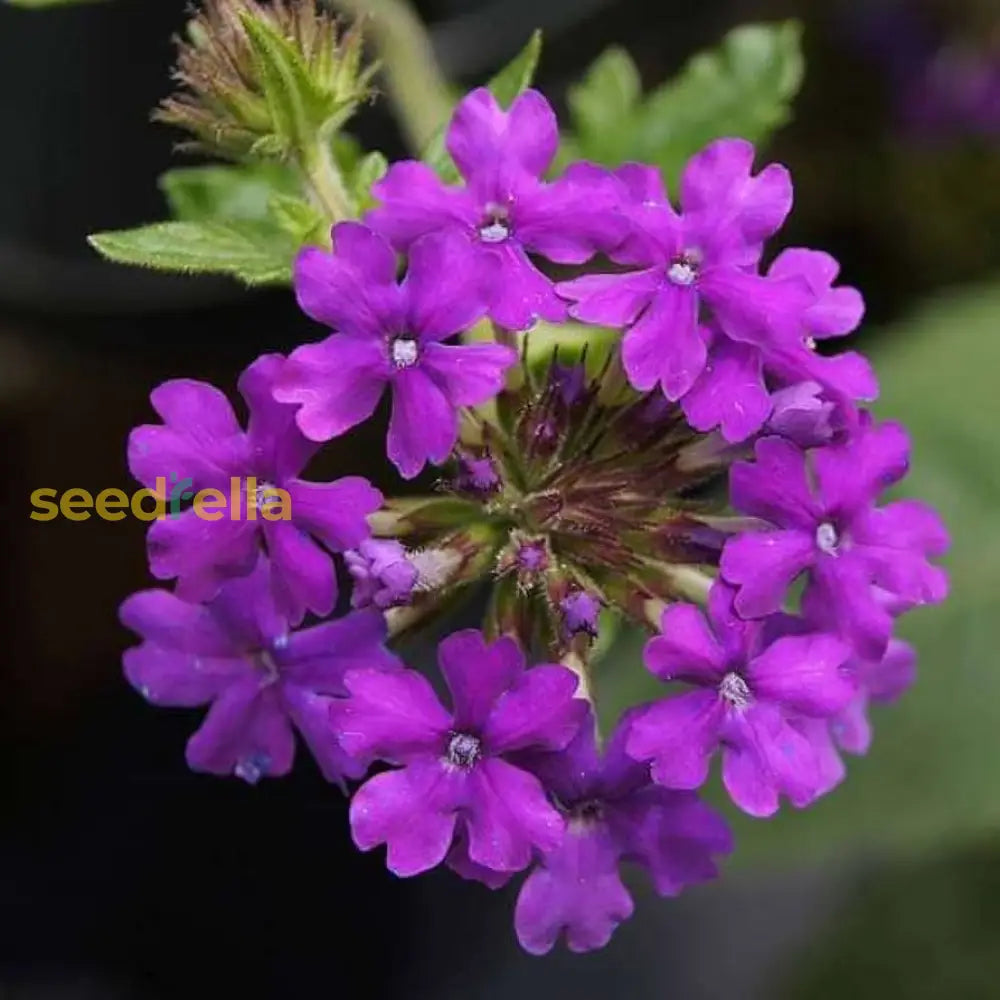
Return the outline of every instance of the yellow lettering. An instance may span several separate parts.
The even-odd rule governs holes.
[[[54,501],[57,496],[57,490],[50,488],[40,488],[31,493],[30,501],[34,509],[30,515],[30,519],[38,521],[51,521],[59,514],[59,507]]]

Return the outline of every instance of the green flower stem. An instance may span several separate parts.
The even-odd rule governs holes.
[[[320,137],[313,149],[302,151],[299,157],[299,167],[310,193],[311,198],[319,209],[326,214],[332,224],[349,219],[355,218],[357,214],[354,203],[345,186],[339,169],[333,158],[331,144],[328,137]]]
[[[454,103],[452,91],[435,57],[428,32],[407,0],[328,0],[331,4],[354,18],[366,20],[384,67],[390,96],[413,152],[422,153],[433,135],[449,117]]]

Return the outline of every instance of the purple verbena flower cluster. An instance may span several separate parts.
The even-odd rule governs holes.
[[[913,678],[915,653],[891,633],[900,614],[946,597],[946,575],[930,560],[945,553],[948,536],[934,511],[914,499],[881,500],[908,470],[907,433],[858,407],[878,394],[873,370],[859,353],[821,354],[816,344],[854,332],[864,311],[859,293],[837,283],[838,264],[821,251],[787,248],[763,269],[764,248],[792,208],[791,178],[780,165],[753,172],[754,148],[738,138],[715,141],[688,163],[675,209],[656,170],[634,163],[612,171],[582,162],[547,180],[559,140],[555,115],[542,95],[528,90],[505,111],[485,89],[459,103],[446,138],[463,183],[448,186],[424,163],[397,162],[374,188],[379,207],[332,230],[332,251],[310,247],[295,262],[295,289],[301,309],[331,331],[325,340],[255,360],[238,382],[249,413],[246,431],[219,390],[187,379],[164,383],[151,396],[162,423],[135,429],[128,445],[131,472],[149,487],[167,478],[224,494],[223,517],[207,520],[196,507],[154,523],[148,541],[152,575],[176,586],[130,596],[120,617],[143,641],[125,654],[126,677],[153,705],[210,706],[186,753],[192,769],[255,781],[289,772],[298,732],[327,780],[343,786],[381,764],[352,794],[349,825],[360,850],[386,846],[389,870],[405,877],[442,865],[495,889],[524,872],[515,910],[516,935],[530,953],[548,952],[563,932],[571,950],[600,948],[634,908],[619,866],[639,865],[662,896],[716,876],[716,857],[733,849],[725,822],[697,798],[716,756],[732,803],[754,817],[774,815],[782,797],[801,809],[832,789],[846,774],[839,752],[866,753],[871,739],[868,704],[897,698]],[[317,484],[300,477],[319,445],[370,419],[388,388],[391,399],[386,455],[405,479],[445,465],[435,492],[388,501],[362,477]],[[683,689],[626,711],[603,740],[589,673],[608,615],[654,631],[643,652],[649,673]],[[450,696],[446,707],[423,674],[407,667],[386,645],[487,586],[483,628],[458,631],[441,641],[437,660]],[[603,353],[587,322],[622,331]],[[538,323],[560,347],[532,350]],[[338,602],[336,555],[353,590]],[[620,669],[612,648],[604,682]]]

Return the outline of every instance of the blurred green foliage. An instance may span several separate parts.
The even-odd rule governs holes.
[[[786,1000],[824,1000],[848,996],[856,998],[904,998],[908,1000],[991,1000],[999,995],[1000,963],[1000,843],[996,842],[946,857],[937,857],[925,864],[902,863],[867,871],[852,895],[851,902],[830,920],[828,936],[802,954],[779,994]]]
[[[790,119],[790,105],[800,87],[804,71],[800,26],[795,20],[781,23],[744,25],[727,34],[718,48],[696,54],[678,76],[643,95],[638,70],[628,53],[618,47],[607,50],[587,71],[581,83],[570,90],[569,101],[573,131],[564,142],[563,159],[583,158],[613,166],[629,160],[658,165],[670,187],[675,184],[686,161],[714,138],[737,135],[759,144]]]

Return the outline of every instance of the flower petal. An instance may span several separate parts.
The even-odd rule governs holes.
[[[332,551],[341,552],[355,548],[372,534],[367,518],[381,507],[384,496],[366,479],[359,476],[348,476],[326,483],[316,483],[293,479],[285,484],[290,496],[292,519],[295,524],[310,533]]]
[[[228,510],[210,512],[219,520],[209,520],[195,509],[190,509],[177,516],[171,515],[153,522],[147,534],[147,549],[151,574],[159,580],[177,579],[177,594],[184,600],[199,602],[213,598],[228,579],[249,574],[256,565],[260,550],[257,523],[230,516]]]
[[[790,442],[778,437],[765,437],[756,442],[754,463],[740,462],[734,464],[730,474],[730,490],[732,506],[742,513],[768,521],[777,526],[812,531],[820,519],[820,509],[809,489],[806,471],[805,453]]]
[[[454,406],[475,406],[487,401],[497,395],[504,386],[506,370],[518,362],[518,354],[513,348],[498,344],[464,344],[446,345],[434,343],[426,346],[423,351],[423,369],[428,372]]]
[[[450,337],[475,324],[486,312],[489,293],[481,248],[467,236],[450,230],[430,235],[416,242],[410,250],[408,270],[402,288],[408,311],[405,329],[419,337],[421,344]]]
[[[638,760],[651,760],[653,780],[666,787],[693,789],[701,786],[707,778],[711,756],[718,745],[720,731],[725,715],[724,705],[714,690],[694,692],[658,701],[636,717],[627,738],[626,747],[628,754]]]
[[[392,382],[392,409],[387,440],[387,455],[405,479],[414,478],[423,468],[427,461],[440,465],[448,458],[457,439],[458,423],[455,409],[429,375],[418,367],[399,370]]]
[[[803,596],[803,610],[806,618],[820,627],[836,631],[850,643],[862,658],[877,659],[883,655],[892,629],[892,617],[876,598],[869,574],[863,562],[852,553],[844,555],[819,559],[814,566],[811,579]]]
[[[488,314],[494,322],[507,330],[526,330],[539,319],[555,323],[563,322],[567,314],[566,306],[556,293],[552,281],[530,261],[522,247],[512,239],[485,250],[484,268],[492,289]]]
[[[909,439],[904,427],[895,423],[884,423],[878,426],[866,425],[847,442],[819,449],[814,456],[814,465],[820,493],[827,509],[842,514],[851,514],[869,505],[881,491],[903,478],[909,467]]]
[[[414,670],[390,671],[364,669],[347,672],[343,680],[350,698],[332,703],[330,710],[331,723],[338,733],[338,739],[347,753],[353,756],[372,756],[387,760],[396,761],[441,750],[444,737],[451,727],[451,716],[443,709],[428,680]]]
[[[690,423],[696,430],[707,431],[719,427],[724,438],[733,443],[744,441],[762,427],[771,410],[771,399],[765,387],[762,373],[760,352],[755,348],[720,337],[710,349],[706,365],[690,390],[682,399],[681,405]]]
[[[463,799],[466,774],[447,770],[435,758],[421,757],[402,770],[386,772],[369,779],[354,795],[350,809],[350,821],[354,841],[360,850],[367,851],[383,843],[387,845],[387,868],[398,876],[407,877],[429,870],[445,859],[453,839],[458,809]]]
[[[479,630],[468,629],[450,634],[438,646],[438,663],[452,696],[455,729],[481,731],[485,725],[495,702],[523,675],[525,664],[524,657],[516,641],[506,636],[488,644]]]
[[[399,329],[402,316],[402,298],[395,281],[395,257],[389,244],[380,236],[359,223],[343,222],[334,228],[333,238],[336,251],[332,253],[313,247],[302,250],[295,262],[294,284],[297,301],[301,309],[313,319],[336,331],[357,336],[377,336],[389,330]]]
[[[230,685],[213,703],[201,727],[189,740],[186,752],[187,761],[192,770],[221,775],[234,774],[253,785],[262,776],[278,777],[288,773],[291,768],[294,755],[294,734],[272,689],[261,689],[256,678],[252,677]]]
[[[691,604],[673,603],[666,608],[661,617],[660,627],[661,633],[648,641],[643,649],[643,660],[648,670],[664,681],[682,680],[691,683],[715,686],[725,672],[726,663],[724,652],[700,609]]]
[[[594,274],[559,283],[555,286],[558,294],[574,303],[569,309],[573,317],[587,322],[616,327],[630,325],[650,303],[664,281],[661,269],[648,269],[622,274]]]
[[[735,804],[750,816],[765,817],[777,812],[780,794],[785,793],[795,805],[802,806],[813,800],[824,781],[815,749],[808,739],[788,722],[776,707],[758,701],[747,710],[730,714],[726,729],[722,771],[723,784]]]
[[[545,792],[537,778],[499,758],[490,758],[482,761],[468,773],[469,793],[462,813],[468,840],[468,857],[477,864],[499,871],[519,871],[530,865],[535,848],[546,852],[557,846],[563,834],[564,821],[547,799]]]
[[[792,183],[787,169],[777,164],[769,164],[755,176],[751,174],[754,157],[753,144],[741,139],[724,138],[712,142],[688,162],[681,179],[681,202],[685,214],[697,214],[709,218],[716,227],[725,223],[737,227],[747,244],[759,245],[779,229],[792,208]]]
[[[705,366],[707,350],[697,326],[698,298],[693,289],[668,284],[662,287],[641,317],[625,334],[622,345],[622,361],[630,383],[641,391],[648,391],[659,383],[668,399],[677,400],[687,393]]]
[[[600,948],[607,944],[617,926],[633,914],[634,904],[619,875],[617,853],[605,826],[578,832],[568,831],[560,847],[546,856],[528,877],[520,890],[515,910],[515,929],[521,946],[532,955],[546,954],[553,948],[561,933],[565,932],[567,944],[571,951],[584,952]]]
[[[119,611],[119,618],[122,624],[150,642],[165,649],[196,656],[217,657],[229,657],[242,652],[231,634],[227,632],[206,606],[185,602],[174,594],[161,588],[136,592],[123,602]]]
[[[523,672],[493,705],[482,734],[485,743],[494,754],[532,748],[558,750],[566,746],[576,734],[588,712],[587,701],[573,697],[579,684],[577,676],[565,667],[554,665],[542,665]]]
[[[748,618],[758,618],[779,611],[791,583],[814,562],[815,555],[813,539],[801,530],[748,532],[729,539],[726,543],[721,557],[720,568],[723,579],[739,589],[735,602],[737,613]]]
[[[755,695],[777,703],[792,711],[815,717],[829,717],[842,710],[856,693],[856,685],[843,668],[851,654],[850,646],[833,636],[822,633],[779,638],[746,666],[745,677]]]
[[[351,612],[343,617],[290,633],[272,654],[285,678],[298,685],[324,694],[342,696],[347,694],[343,678],[348,671],[363,669],[391,670],[403,668],[402,661],[385,647],[387,628],[384,615],[373,608]]]
[[[303,345],[293,352],[279,375],[274,392],[275,398],[282,402],[301,404],[295,419],[303,434],[312,441],[326,441],[341,434],[370,417],[382,394],[390,375],[388,358],[381,340],[335,334],[320,343]]]
[[[317,444],[303,436],[296,423],[296,409],[294,405],[278,402],[273,395],[277,380],[287,361],[281,354],[267,354],[259,357],[239,375],[238,389],[249,410],[247,437],[253,453],[253,474],[273,484],[298,474],[317,450]]]
[[[250,666],[244,659],[201,656],[158,645],[152,642],[146,642],[141,645],[128,650],[123,655],[124,672],[130,684],[151,704],[176,707],[192,707],[204,704],[214,699],[236,679],[251,672]]]
[[[304,532],[288,521],[265,522],[264,530],[271,566],[271,583],[277,606],[292,624],[298,624],[309,610],[320,617],[330,615],[336,602],[337,586],[332,557]]]

